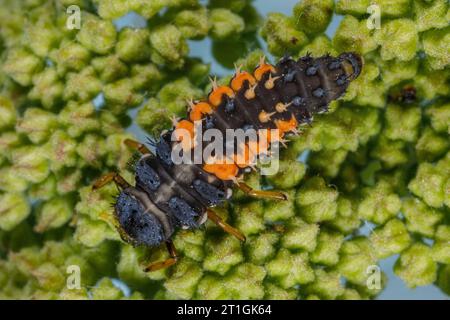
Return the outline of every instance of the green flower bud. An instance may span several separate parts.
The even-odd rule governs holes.
[[[197,284],[202,277],[203,273],[201,269],[196,262],[191,261],[187,258],[183,258],[180,262],[177,263],[171,276],[164,284],[164,286],[170,294],[177,296],[180,299],[191,299],[196,291]]]
[[[315,269],[315,279],[313,283],[309,284],[305,287],[305,292],[308,294],[315,294],[325,299],[335,299],[344,292],[344,288],[342,286],[340,282],[340,274],[334,271],[330,272],[327,272],[321,269]]]
[[[65,282],[65,278],[61,271],[53,264],[48,262],[43,264],[36,269],[31,272],[33,276],[37,281],[40,287],[45,290],[52,291],[60,290],[64,286]]]
[[[61,300],[88,300],[89,296],[88,292],[86,288],[74,289],[69,289],[66,287],[62,289],[62,290],[59,294],[58,299]]]
[[[353,289],[346,288],[341,295],[337,297],[337,299],[342,300],[361,300],[362,298],[360,294],[359,294],[357,290]]]
[[[143,96],[139,93],[134,90],[133,82],[129,79],[122,79],[113,83],[107,84],[104,88],[104,94],[106,103],[113,107],[111,111],[117,114],[124,112],[127,108],[131,108],[136,106],[143,102]]]
[[[447,135],[445,136],[437,134],[433,129],[429,128],[425,128],[415,146],[417,155],[420,160],[428,161],[432,161],[446,153],[449,149],[450,145],[450,142]]]
[[[293,15],[296,20],[296,24],[298,28],[308,34],[313,34],[317,33],[324,32],[328,26],[331,20],[333,14],[334,4],[334,0],[327,0],[323,1],[317,0],[308,0],[297,3],[293,10]]]
[[[338,194],[336,190],[326,185],[324,179],[316,176],[306,181],[298,190],[296,196],[296,203],[299,207],[301,216],[309,223],[315,223],[333,219],[335,217],[337,206],[336,201]]]
[[[298,218],[293,218],[289,223],[286,229],[281,238],[281,244],[284,248],[291,249],[301,249],[309,252],[313,251],[316,247],[317,243],[317,236],[319,232],[319,224],[309,224],[305,222]]]
[[[229,9],[234,12],[240,12],[248,5],[249,1],[247,0],[211,0],[209,5],[213,8],[225,8]]]
[[[295,210],[295,189],[287,191],[282,191],[288,196],[288,200],[284,201],[267,201],[264,210],[264,219],[270,221],[274,221],[272,222],[286,220],[294,216],[296,211]]]
[[[308,38],[303,32],[296,29],[295,26],[295,21],[288,17],[280,13],[270,13],[267,17],[265,24],[261,30],[261,34],[267,42],[269,51],[273,54],[280,56],[284,54],[287,50],[291,52],[296,52],[308,42]]]
[[[303,285],[312,282],[315,278],[314,271],[309,264],[308,258],[308,254],[303,252],[293,254],[285,249],[280,249],[276,257],[267,264],[266,268],[268,276],[278,281],[282,288],[287,289],[293,288],[296,285]]]
[[[385,85],[379,79],[380,69],[374,64],[370,63],[366,63],[359,77],[351,83],[345,96],[344,95],[344,100],[352,100],[353,103],[364,106],[369,106],[379,108],[384,108],[386,104],[385,93]],[[378,117],[377,112],[374,116]],[[378,127],[375,125],[374,129]]]
[[[28,25],[25,29],[24,38],[28,47],[33,51],[33,53],[42,58],[44,58],[48,55],[49,51],[57,45],[61,37],[61,34],[58,28],[43,19],[41,19],[36,23]]]
[[[394,218],[386,223],[386,224],[373,230],[370,236],[370,240],[377,256],[380,260],[388,257],[394,254],[400,253],[409,246],[411,242],[411,238],[405,225],[398,219]]]
[[[165,76],[156,66],[152,64],[140,65],[132,65],[131,72],[131,78],[134,89],[138,90],[142,90],[155,91],[161,86],[161,83]]]
[[[92,65],[97,73],[99,74],[100,78],[104,83],[108,83],[119,79],[127,75],[128,71],[128,67],[120,60],[118,56],[114,55],[99,57],[92,60]]]
[[[64,74],[69,71],[80,71],[86,67],[91,59],[91,55],[89,51],[84,47],[78,43],[66,41],[67,42],[63,42],[57,50],[51,52],[50,56],[55,63],[59,74]]]
[[[0,130],[4,130],[13,127],[16,121],[17,113],[12,101],[5,97],[1,96],[0,97],[0,113],[2,116],[0,119]]]
[[[150,34],[147,29],[137,29],[125,28],[120,32],[118,41],[116,47],[116,52],[120,59],[126,62],[141,62],[149,60],[151,51],[149,39]]]
[[[429,70],[424,72],[417,75],[414,80],[417,86],[420,96],[426,99],[433,99],[436,95],[440,95],[444,96],[450,94],[450,87],[446,83],[448,77],[448,73],[446,70],[442,71],[436,70]]]
[[[242,262],[244,258],[242,253],[240,241],[230,235],[227,234],[225,235],[210,237],[206,240],[205,249],[205,258],[203,262],[203,268],[207,271],[212,271],[223,275],[234,266]]]
[[[344,15],[348,14],[355,15],[364,15],[367,13],[367,9],[370,5],[370,1],[368,0],[361,0],[357,1],[351,0],[338,0],[337,4],[336,5],[336,13]]]
[[[401,61],[408,61],[414,58],[418,49],[419,39],[414,21],[407,19],[397,19],[384,23],[382,28],[376,30],[374,37],[377,44],[381,46],[380,54],[382,59],[385,60],[397,59]]]
[[[6,60],[3,64],[3,72],[14,80],[22,86],[27,86],[31,84],[33,76],[41,70],[43,65],[42,61],[37,57],[24,49],[20,48],[16,48],[14,49],[8,50],[8,54]]]
[[[331,40],[325,35],[317,35],[311,42],[305,46],[304,46],[300,52],[299,57],[304,56],[309,52],[313,56],[317,57],[328,54],[334,55],[338,55],[338,52],[333,48]],[[332,106],[332,102],[330,105],[330,111],[333,110]]]
[[[337,210],[336,217],[332,220],[327,222],[327,224],[345,234],[349,234],[355,230],[361,225],[361,221],[358,215],[357,208],[357,201],[353,200],[340,196],[337,200]]]
[[[102,278],[97,284],[91,291],[92,297],[92,299],[97,300],[117,300],[122,298],[123,297],[123,293],[120,289],[115,286],[109,278]]]
[[[211,33],[211,38],[221,40],[242,33],[245,27],[245,23],[243,19],[238,15],[227,9],[220,8],[218,9],[212,9],[210,13]]]
[[[333,38],[333,45],[339,52],[348,51],[354,51],[363,54],[370,52],[376,49],[377,45],[372,36],[371,31],[367,26],[365,20],[361,21],[351,16],[345,16],[337,29],[335,34]],[[368,6],[365,6],[364,10],[365,12]],[[339,2],[336,6],[339,7]]]
[[[207,11],[205,8],[201,8],[197,10],[184,10],[177,13],[174,19],[174,23],[179,29],[183,36],[184,37],[190,39],[196,39],[204,37],[207,35],[210,27]],[[216,14],[214,10],[210,15]],[[212,26],[216,26],[213,24],[217,22],[212,22]],[[224,30],[219,30],[220,34]],[[227,25],[227,29],[231,27]]]
[[[251,299],[262,299],[264,295],[264,288],[262,282],[266,275],[266,270],[262,267],[258,266],[248,263],[244,263],[235,268],[230,275],[226,276],[224,280],[224,284],[227,290],[231,295],[232,299],[242,300]]]
[[[276,188],[283,189],[289,189],[297,186],[304,176],[306,171],[306,166],[302,163],[296,160],[291,160],[279,160],[279,169],[277,174],[267,176],[268,182]]]
[[[399,213],[401,206],[401,201],[398,195],[392,191],[392,187],[385,182],[380,182],[374,187],[368,187],[363,189],[363,197],[358,207],[358,215],[377,224],[382,224]]]
[[[53,113],[45,111],[41,109],[35,108],[27,108],[22,118],[17,122],[16,127],[17,132],[25,133],[32,143],[38,144],[46,141],[57,127],[58,127],[57,118]]]
[[[437,277],[437,266],[432,257],[431,249],[425,245],[417,242],[401,254],[394,266],[394,272],[406,283],[408,287],[414,288],[417,286],[429,285],[435,281]]]
[[[394,60],[390,60],[386,61],[380,59],[376,62],[381,66],[381,76],[383,80],[383,84],[388,87],[391,87],[405,80],[413,79],[417,73],[419,62],[419,60],[414,60],[406,62]]]
[[[99,168],[102,166],[102,160],[106,153],[106,149],[105,142],[104,138],[93,134],[89,134],[84,137],[83,142],[78,145],[76,149],[79,156],[86,165]]]
[[[426,109],[426,114],[430,117],[431,121],[431,125],[436,132],[445,133],[445,132],[449,133],[450,131],[450,103],[439,106],[432,106]]]
[[[50,166],[53,171],[57,171],[65,167],[72,167],[76,166],[78,157],[77,158],[76,149],[77,143],[66,132],[61,130],[57,130],[52,135],[50,139],[46,145],[46,156],[50,161]]]
[[[439,271],[438,278],[436,284],[440,289],[448,295],[449,293],[450,295],[450,265],[442,265]]]
[[[119,18],[131,11],[134,11],[145,18],[149,19],[156,15],[160,10],[169,5],[174,6],[176,5],[176,1],[172,1],[162,0],[155,1],[137,0],[132,1],[114,0],[98,0],[98,12],[101,17],[105,19],[110,19],[110,20]]]
[[[442,70],[450,65],[450,58],[448,53],[450,50],[450,27],[446,27],[448,28],[438,30],[434,30],[428,31],[423,34],[422,41],[423,48],[427,57],[427,59],[432,69],[437,69]]]
[[[247,251],[247,255],[248,255],[252,263],[258,264],[258,265],[262,264],[275,255],[276,251],[275,246],[279,239],[278,235],[274,232],[265,232],[261,234],[250,238],[246,247]]]
[[[371,3],[379,6],[380,12],[383,18],[384,17],[400,17],[408,15],[410,12],[411,0],[372,0]]]
[[[13,167],[17,175],[22,178],[28,181],[33,183],[37,183],[41,182],[45,180],[49,174],[49,164],[45,154],[42,148],[31,146],[25,146],[20,148],[12,150],[12,159]]]
[[[153,133],[157,136],[164,130],[170,128],[172,124],[169,116],[166,109],[162,107],[159,101],[154,98],[150,98],[139,110],[137,114],[136,121],[139,126],[148,132]]]
[[[322,229],[319,234],[317,241],[317,245],[315,249],[310,256],[313,263],[329,266],[335,265],[338,261],[339,257],[338,253],[344,240],[344,236],[338,233],[324,229]]]
[[[266,283],[265,286],[265,295],[264,299],[271,300],[293,300],[297,298],[297,293],[295,289],[283,289],[276,285],[277,284],[270,283]]]
[[[69,198],[60,198],[58,197],[44,203],[42,207],[38,210],[37,223],[34,228],[35,232],[42,233],[50,229],[58,228],[64,225],[69,221],[73,214],[73,206]]]
[[[443,217],[443,214],[437,210],[429,207],[423,202],[416,198],[408,198],[403,203],[402,212],[406,219],[406,223],[407,227],[410,232],[416,232],[421,234],[427,237],[433,237],[435,231],[436,225],[440,222]]]
[[[184,58],[189,52],[189,48],[184,37],[179,29],[173,25],[168,24],[157,28],[152,31],[150,35],[150,42],[153,49],[151,56],[152,61],[157,64],[165,64],[174,69],[181,68],[184,64]]]
[[[64,100],[76,99],[81,101],[85,101],[89,100],[93,98],[101,92],[102,86],[100,80],[96,77],[94,69],[91,67],[87,67],[79,73],[69,73],[67,76],[67,84],[64,91]]]
[[[13,193],[17,193],[25,191],[28,187],[28,182],[23,178],[18,176],[14,168],[15,167],[2,167],[0,170],[0,190],[7,192]]]
[[[75,232],[74,237],[77,241],[84,245],[88,247],[96,247],[104,241],[109,239],[114,240],[119,240],[119,236],[116,230],[112,229],[106,222],[99,220],[93,220],[85,216],[83,216],[78,218]]]
[[[116,30],[112,22],[104,20],[99,19],[92,15],[84,15],[81,20],[82,22],[81,30],[77,34],[76,38],[82,45],[91,51],[100,54],[107,54],[115,46],[116,40],[117,35]]]
[[[177,115],[184,115],[186,112],[186,99],[195,99],[200,98],[203,94],[203,92],[197,88],[193,86],[187,78],[181,78],[165,85],[158,93],[157,97],[160,101],[161,105],[171,113],[175,113]]]
[[[423,0],[413,1],[414,9],[414,13],[416,26],[418,31],[421,32],[434,28],[442,28],[448,26],[448,20],[446,16],[448,12],[448,3],[444,0],[437,0],[431,1]]]
[[[28,95],[30,99],[35,100],[39,100],[46,109],[50,109],[60,102],[62,98],[64,90],[64,85],[59,79],[57,72],[55,68],[47,68],[42,72],[34,76],[32,82],[33,80],[34,87],[30,91]]]
[[[427,204],[432,207],[437,208],[441,207],[443,205],[446,198],[445,188],[446,178],[442,172],[435,166],[433,164],[424,162],[419,164],[415,178],[411,180],[408,186],[409,190],[414,194],[421,198]]]
[[[199,262],[204,259],[204,250],[203,245],[205,241],[205,232],[201,230],[180,230],[176,235],[174,240],[174,244],[178,251],[183,253],[183,257],[186,257]]]
[[[66,131],[71,137],[75,138],[80,136],[85,132],[96,130],[99,126],[99,122],[95,119],[96,115],[95,108],[92,102],[88,102],[83,104],[79,104],[75,102],[71,101],[59,112],[58,119],[60,123],[66,126]]]
[[[339,172],[341,164],[343,163],[347,156],[348,150],[339,149],[337,150],[322,150],[316,153],[312,153],[309,159],[308,164],[317,171],[328,177],[335,177]]]
[[[412,142],[417,140],[418,131],[421,118],[421,111],[419,107],[402,108],[402,107],[394,105],[388,105],[386,111],[385,115],[386,123],[385,134],[389,139],[396,140],[403,140],[408,142]],[[403,120],[400,122],[397,120],[401,118]]]
[[[197,297],[200,299],[208,300],[227,299],[231,299],[231,293],[227,291],[227,288],[223,285],[221,285],[222,277],[210,275],[207,275],[201,279],[198,285],[197,290]]]
[[[234,216],[236,217],[235,226],[239,230],[246,235],[257,234],[265,229],[264,220],[264,212],[262,203],[259,201],[252,201],[252,202],[241,205],[235,208]]]
[[[366,285],[366,280],[369,275],[367,271],[369,267],[376,264],[375,252],[368,239],[360,237],[358,237],[351,240],[344,242],[340,251],[340,259],[336,267],[339,272],[350,282],[355,284]]]
[[[385,168],[391,169],[397,166],[403,165],[410,161],[410,155],[408,152],[407,145],[404,141],[398,140],[391,140],[386,137],[383,133],[379,138],[374,148],[371,150],[370,155],[375,158],[380,160]],[[395,134],[391,131],[391,135],[399,134],[400,135],[405,133],[404,131],[396,132],[398,130],[394,129]]]
[[[1,195],[0,196],[0,229],[10,231],[23,221],[29,214],[31,210],[30,206],[26,198],[22,194],[10,193],[6,193]]]

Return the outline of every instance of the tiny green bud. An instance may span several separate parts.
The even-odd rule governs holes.
[[[206,241],[205,252],[205,258],[203,262],[203,268],[208,271],[212,271],[223,275],[234,266],[243,261],[244,258],[242,252],[239,240],[230,235],[224,235],[220,236],[209,237]]]
[[[111,51],[115,44],[117,35],[116,30],[112,22],[104,20],[99,19],[92,15],[86,15],[82,17],[82,22],[81,30],[77,34],[77,40],[84,46],[88,49],[96,53],[101,54],[105,54]]]
[[[298,3],[293,9],[293,15],[296,20],[296,24],[298,28],[308,34],[312,34],[319,33],[325,31],[331,20],[333,14],[334,4],[333,0],[305,0]]]
[[[415,57],[419,46],[419,38],[414,21],[403,18],[401,19],[397,19],[384,23],[382,28],[376,30],[374,36],[376,43],[381,46],[380,54],[382,59],[385,60],[397,59],[401,61],[409,61]]]
[[[1,195],[0,196],[0,229],[10,231],[24,220],[29,214],[31,210],[30,206],[26,198],[22,194],[12,193],[6,193]]]
[[[417,242],[401,254],[394,266],[394,272],[406,283],[408,287],[415,288],[413,287],[427,285],[433,283],[437,277],[437,266],[432,257],[431,249],[425,245]]]
[[[151,51],[149,39],[150,34],[147,29],[139,29],[123,28],[120,33],[118,41],[116,47],[116,52],[120,59],[126,62],[141,62],[149,60]]]
[[[231,36],[235,36],[243,31],[245,27],[245,23],[243,19],[238,15],[227,9],[220,8],[218,9],[212,9],[210,13],[211,33],[211,38],[220,40],[227,38]]]
[[[39,144],[46,141],[51,135],[58,125],[56,115],[38,108],[27,108],[22,118],[17,122],[16,127],[17,132],[25,133],[29,137],[30,141],[36,144]]]
[[[379,259],[383,259],[388,257],[394,254],[400,253],[409,246],[411,242],[411,238],[405,225],[398,219],[394,218],[386,223],[386,224],[377,228],[373,230],[370,236],[370,240],[376,254]]]

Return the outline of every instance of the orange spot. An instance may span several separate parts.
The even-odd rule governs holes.
[[[232,180],[235,178],[239,171],[238,167],[233,163],[232,164],[228,164],[224,163],[225,164],[205,164],[203,165],[203,169],[207,172],[213,174],[218,178],[222,180]]]
[[[249,145],[245,144],[247,145],[245,145],[239,149],[238,153],[234,155],[234,160],[237,166],[241,168],[245,168],[249,166],[254,164],[257,156],[257,153],[252,151]],[[253,142],[251,141],[249,144]]]
[[[246,80],[247,81],[248,81],[251,87],[252,86],[256,83],[256,82],[255,78],[249,73],[247,72],[238,72],[234,77],[231,82],[231,88],[236,92],[240,90],[243,86]]]
[[[297,128],[298,124],[296,119],[293,115],[290,120],[276,120],[275,123],[277,127],[280,132],[280,136],[284,135],[284,134],[293,130]]]
[[[223,95],[227,95],[229,97],[233,98],[234,96],[234,92],[230,87],[226,86],[220,86],[218,87],[213,89],[209,95],[209,101],[214,107],[218,107],[222,102],[222,99]]]
[[[265,73],[269,72],[274,73],[276,72],[275,68],[272,65],[268,64],[261,64],[255,69],[254,74],[256,80],[260,81]]]
[[[200,120],[207,114],[211,114],[213,111],[212,107],[206,102],[199,102],[201,103],[194,104],[192,107],[192,109],[189,116],[191,121],[196,121]]]
[[[191,142],[194,141],[194,124],[191,122],[187,120],[182,120],[176,125],[175,132],[174,131],[176,140],[182,143],[182,148],[185,150],[192,149],[190,148],[194,147],[194,143]],[[186,136],[184,130],[188,132],[189,133],[189,137],[187,137],[191,139],[184,139]],[[181,131],[176,131],[179,130]]]

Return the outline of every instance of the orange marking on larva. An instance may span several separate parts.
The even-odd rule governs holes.
[[[287,111],[289,106],[292,104],[290,103],[287,104],[280,102],[276,104],[275,108],[278,113],[282,113]]]
[[[271,73],[269,76],[269,78],[265,83],[265,88],[269,90],[274,88],[275,84],[275,81],[279,79],[280,78],[281,78],[280,76],[274,77],[273,78]]]
[[[252,86],[248,89],[246,91],[244,95],[247,100],[250,100],[255,98],[256,96],[255,91],[257,84],[256,84]]]
[[[238,167],[233,163],[231,164],[222,163],[224,164],[205,164],[203,165],[203,169],[207,172],[213,174],[218,178],[222,180],[234,180],[236,177],[239,171]]]
[[[231,82],[231,88],[236,92],[240,90],[243,86],[246,80],[247,80],[252,87],[256,82],[255,78],[249,73],[244,71],[245,72],[240,72],[239,70],[239,73],[236,73]]]
[[[195,121],[202,120],[205,115],[210,114],[213,112],[213,107],[212,109],[211,105],[206,102],[198,102],[200,103],[192,104],[191,110],[189,116],[190,120],[194,122]]]
[[[213,88],[213,89],[209,95],[209,101],[214,107],[218,107],[222,102],[223,95],[227,95],[228,97],[232,98],[235,96],[234,92],[230,87],[226,86],[219,86],[215,88]]]
[[[241,146],[238,151],[239,152],[234,155],[234,161],[238,167],[243,168],[245,168],[251,166],[255,164],[255,160],[257,156],[257,153],[251,150],[249,145],[245,144],[243,147]],[[250,140],[249,144],[252,142]]]
[[[268,64],[261,64],[256,68],[254,72],[254,76],[256,79],[256,80],[260,81],[265,73],[269,72],[274,73],[276,72],[275,68],[272,65]]]
[[[182,120],[176,124],[175,130],[185,130],[188,132],[190,136],[190,141],[188,138],[187,142],[184,138],[185,138],[185,134],[182,133],[184,132],[179,132],[175,131],[176,136],[176,140],[182,143],[182,146],[183,150],[187,150],[192,148],[193,146],[194,148],[194,143],[192,143],[194,140],[194,124],[191,122],[187,120]]]
[[[275,123],[277,127],[280,132],[280,135],[283,135],[288,132],[292,131],[296,129],[298,125],[298,123],[295,117],[293,115],[290,120],[276,120]]]
[[[265,111],[261,111],[258,116],[258,118],[261,123],[265,123],[269,121],[270,121],[271,117],[277,112],[267,113]]]

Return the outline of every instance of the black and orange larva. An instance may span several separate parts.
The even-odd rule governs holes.
[[[237,179],[250,169],[244,164],[231,163],[173,164],[171,152],[175,142],[171,141],[171,136],[174,129],[183,128],[189,132],[193,131],[194,121],[202,121],[204,129],[215,128],[223,132],[227,129],[278,129],[280,141],[287,133],[295,133],[299,125],[311,123],[314,114],[326,112],[331,101],[337,99],[344,94],[350,82],[360,74],[362,66],[362,58],[354,53],[344,53],[337,57],[325,56],[314,58],[308,54],[296,61],[289,57],[283,57],[276,66],[266,63],[263,57],[252,74],[238,69],[228,86],[219,86],[214,80],[212,90],[205,101],[189,102],[190,107],[187,118],[177,121],[173,129],[165,133],[154,143],[155,151],[153,155],[145,145],[131,140],[124,141],[127,145],[140,151],[142,155],[135,165],[136,185],[132,186],[116,173],[106,174],[93,185],[96,190],[112,180],[121,188],[114,207],[118,229],[123,239],[134,246],[156,246],[165,242],[171,257],[164,261],[153,263],[146,268],[147,271],[154,271],[175,264],[177,255],[171,239],[175,229],[180,227],[190,229],[197,228],[209,218],[227,232],[244,241],[244,235],[226,223],[210,209],[229,199],[232,193],[231,188],[235,184],[248,195],[281,200],[286,199],[284,194],[274,191],[256,191]]]

